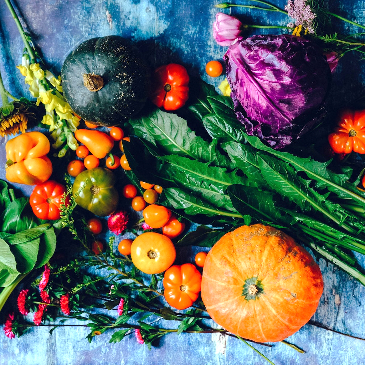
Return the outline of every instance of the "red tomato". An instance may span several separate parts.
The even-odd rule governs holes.
[[[196,265],[200,267],[204,267],[205,259],[206,261],[207,253],[205,252],[198,252],[195,257],[195,261]]]
[[[87,224],[89,229],[93,234],[97,234],[101,233],[102,229],[102,222],[97,218],[92,218],[88,220]]]
[[[110,131],[110,136],[116,141],[117,141],[121,140],[124,136],[124,131],[119,127],[112,127]]]
[[[106,167],[110,169],[115,169],[119,167],[120,165],[120,158],[118,156],[114,155],[113,156],[113,161],[112,158],[109,156],[106,160]],[[114,159],[114,164],[113,162]]]
[[[137,189],[134,185],[130,184],[128,184],[123,187],[123,196],[126,198],[132,198],[136,197],[137,193]]]
[[[170,238],[174,238],[178,236],[184,231],[185,227],[185,223],[179,221],[176,217],[177,216],[172,215],[169,220],[162,228],[162,233]]]
[[[206,65],[206,72],[209,76],[213,77],[217,77],[221,75],[223,71],[223,67],[221,63],[219,61],[213,60],[214,61],[209,61]]]
[[[176,110],[184,106],[188,99],[189,87],[189,76],[184,66],[177,64],[170,64],[161,66],[155,70],[153,80],[152,92],[151,99],[154,104],[160,108],[162,107],[166,110]]]
[[[60,208],[63,204],[62,201],[66,192],[65,186],[52,180],[49,180],[41,184],[36,185],[32,192],[30,196],[30,204],[32,208],[33,212],[38,218],[46,220],[56,220],[60,218]],[[67,196],[65,201],[66,207],[69,203],[69,199]]]
[[[202,278],[200,273],[193,264],[188,263],[180,266],[176,265],[172,266],[165,272],[163,281],[164,291],[164,296],[169,305],[177,309],[182,310],[191,307],[198,297],[201,289],[201,282]]]
[[[80,158],[84,159],[88,154],[89,156],[89,149],[84,145],[79,145],[81,146],[77,147],[76,151],[76,155]]]

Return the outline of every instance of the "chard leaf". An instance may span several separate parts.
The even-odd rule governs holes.
[[[219,139],[225,141],[225,140],[229,141],[232,140],[238,142],[244,141],[244,133],[242,127],[234,125],[239,123],[236,119],[234,122],[229,122],[229,120],[221,117],[214,114],[207,114],[202,121],[205,128],[209,135],[214,139]]]
[[[0,263],[0,287],[6,287],[12,284],[15,280],[20,274],[19,272],[5,265],[1,262]],[[0,310],[1,312],[1,307]]]
[[[175,246],[190,246],[211,247],[224,235],[231,230],[225,229],[217,229],[209,227],[204,225],[199,225],[195,231],[191,231],[184,235],[180,240],[175,243]]]
[[[32,228],[13,234],[6,234],[2,237],[8,244],[15,245],[25,243],[31,241],[40,237],[48,228],[49,230],[50,224],[48,223]]]
[[[43,266],[50,260],[54,253],[56,248],[56,235],[55,231],[53,227],[50,227],[40,238],[39,252],[35,266],[35,268],[38,268]]]
[[[278,151],[271,148],[262,143],[259,138],[252,136],[246,136],[247,141],[254,147],[259,150],[264,151],[290,164],[298,171],[302,171],[306,173],[308,177],[316,181],[317,183],[317,187],[322,189],[325,188],[343,198],[350,198],[361,204],[365,204],[365,194],[357,189],[356,184],[353,184],[348,181],[348,174],[337,174],[331,171],[328,167],[328,162],[322,163],[309,158],[303,158],[292,155],[290,153]]]
[[[17,263],[14,255],[10,249],[9,245],[2,239],[0,239],[0,262],[11,269],[15,271],[17,270]]]
[[[210,217],[219,216],[219,215],[237,218],[243,218],[240,214],[235,213],[220,209],[219,209],[210,203],[201,199],[195,197],[181,189],[177,188],[168,188],[164,190],[164,195],[168,202],[176,209],[183,209],[187,215],[192,215],[203,214]]]
[[[32,270],[35,266],[39,250],[40,242],[40,237],[33,240],[25,243],[21,243],[11,246],[11,249],[16,259],[17,265],[17,270],[21,273],[26,273]]]

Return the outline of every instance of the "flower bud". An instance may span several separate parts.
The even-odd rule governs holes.
[[[214,38],[219,45],[224,46],[229,46],[234,43],[238,39],[243,39],[240,35],[242,30],[242,23],[237,19],[233,17],[223,13],[216,13],[216,20],[213,25],[213,34]]]

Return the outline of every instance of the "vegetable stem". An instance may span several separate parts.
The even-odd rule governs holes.
[[[220,8],[240,7],[257,9],[261,10],[270,11],[274,11],[282,13],[286,15],[287,15],[287,11],[283,10],[276,6],[265,1],[259,0],[247,0],[250,1],[262,4],[268,6],[269,8],[255,6],[253,5],[244,5],[228,3],[222,3],[215,5],[215,7]]]
[[[271,364],[274,365],[275,365],[275,364],[259,351],[256,348],[249,344],[249,343],[239,336],[236,336],[237,338],[243,342],[248,346],[251,348],[267,361]]]
[[[0,71],[0,93],[2,102],[2,106],[4,107],[10,104],[8,99],[7,92],[4,86],[2,77]]]
[[[10,295],[16,287],[20,282],[27,274],[21,274],[23,275],[19,275],[13,282],[13,283],[8,286],[4,288],[0,294],[0,313]]]
[[[360,28],[365,29],[365,26],[362,25],[352,21],[348,19],[334,13],[324,10],[324,14],[325,13],[329,15],[339,19],[343,21],[356,26]]]

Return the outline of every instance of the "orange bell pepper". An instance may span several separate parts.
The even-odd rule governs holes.
[[[114,140],[107,134],[101,131],[95,130],[83,129],[79,129],[74,133],[75,137],[78,141],[86,146],[89,150],[91,154],[100,159],[105,157],[112,149],[114,145]]]
[[[50,143],[47,137],[40,132],[36,131],[24,133],[8,141],[5,145],[7,162],[6,165],[6,179],[10,182],[29,185],[34,185],[42,183],[49,179],[53,171],[50,159],[46,156],[50,150]]]

